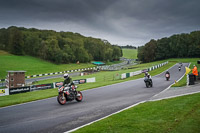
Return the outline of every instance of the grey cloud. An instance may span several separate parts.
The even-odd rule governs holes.
[[[77,32],[87,36],[91,36],[106,39],[112,43],[124,45],[128,43],[138,45],[144,44],[154,37],[156,39],[178,33],[189,32],[200,29],[200,7],[199,9],[200,1],[198,0],[135,0],[103,0],[99,1],[91,0],[7,0],[0,2],[0,27],[7,27],[12,25],[28,27],[45,28],[60,31],[58,30]]]

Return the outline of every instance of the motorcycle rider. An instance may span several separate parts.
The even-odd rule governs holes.
[[[150,81],[152,84],[152,79],[150,74],[147,72],[145,72],[145,77],[147,77]]]
[[[167,70],[165,74],[166,75],[164,76],[169,79],[170,78],[170,74],[168,70]],[[167,77],[167,76],[168,76],[169,77]]]
[[[169,74],[170,75],[169,71],[165,71],[167,72],[164,74]]]
[[[72,78],[70,78],[68,73],[65,73],[64,75],[64,79],[65,79],[63,83],[64,88],[66,86],[71,86],[75,84],[72,82]]]
[[[181,71],[181,66],[178,67],[179,71]]]

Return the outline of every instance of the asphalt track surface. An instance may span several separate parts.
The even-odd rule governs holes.
[[[153,81],[153,88],[146,88],[143,79],[139,79],[125,82],[97,88],[85,91],[82,91],[83,95],[83,101],[79,103],[75,101],[66,104],[62,106],[58,104],[56,97],[51,98],[14,106],[0,108],[0,133],[16,133],[43,132],[51,132],[56,133],[68,131],[75,128],[108,115],[112,113],[116,112],[129,106],[135,104],[139,102],[148,100],[155,95],[161,92],[173,83],[174,81],[179,79],[185,72],[185,66],[189,65],[183,62],[182,70],[178,71],[179,63],[169,69],[171,76],[169,81],[166,81],[164,73],[160,74],[156,76],[152,77]]]

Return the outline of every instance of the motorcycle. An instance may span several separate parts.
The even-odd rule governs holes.
[[[76,100],[77,102],[81,102],[83,98],[83,96],[81,92],[80,91],[76,91],[77,86],[71,85],[72,86],[63,87],[65,86],[60,86],[58,89],[58,93],[57,100],[59,104],[64,105],[67,101],[71,101]]]
[[[167,82],[169,80],[170,76],[169,72],[168,74],[167,72],[165,75]]]
[[[147,88],[154,86],[153,85],[153,84],[152,80],[145,76],[144,78],[144,82],[145,82]]]
[[[181,67],[179,66],[178,70],[179,68],[179,71],[181,71]]]

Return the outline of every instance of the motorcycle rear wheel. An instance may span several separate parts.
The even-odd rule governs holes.
[[[59,94],[57,97],[57,100],[59,104],[64,105],[66,103],[66,99],[64,95],[63,97],[63,94]]]
[[[81,92],[79,91],[77,91],[77,95],[78,95],[80,96],[76,96],[76,100],[77,102],[81,102],[83,98],[83,96]]]

